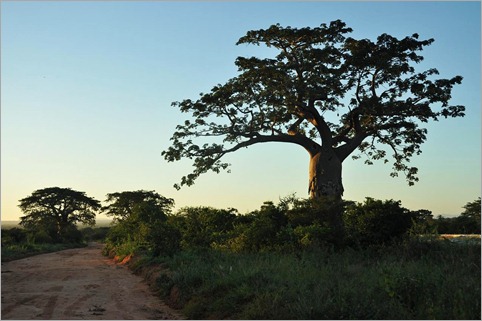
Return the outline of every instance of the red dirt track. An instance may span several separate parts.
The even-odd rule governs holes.
[[[92,243],[88,247],[66,250],[58,252],[39,255],[2,264],[1,273],[1,319],[45,319],[107,319],[111,320],[130,319],[182,319],[181,315],[168,307],[157,297],[150,290],[148,286],[141,277],[134,275],[126,266],[115,264],[113,260],[101,255],[102,244]]]

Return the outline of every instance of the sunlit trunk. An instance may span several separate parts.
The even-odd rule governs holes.
[[[332,149],[321,149],[319,152],[311,156],[309,171],[309,190],[310,198],[316,201],[319,201],[326,205],[322,207],[326,209],[321,214],[328,225],[331,229],[331,238],[334,245],[342,245],[344,238],[343,213],[342,197],[343,193],[342,176],[342,163]]]
[[[320,149],[319,152],[311,156],[309,168],[309,194],[311,199],[318,199],[324,197],[329,197],[337,199],[341,199],[344,190],[342,183],[342,164],[332,149]]]

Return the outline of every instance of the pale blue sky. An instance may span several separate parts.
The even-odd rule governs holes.
[[[413,158],[412,164],[419,167],[420,182],[410,188],[403,177],[391,178],[389,164],[364,165],[362,161],[345,160],[343,175],[346,199],[361,201],[366,197],[401,200],[403,206],[412,209],[430,209],[436,214],[460,215],[462,206],[480,196],[481,175],[480,126],[480,2],[134,2],[1,2],[1,212],[3,220],[13,220],[22,215],[17,206],[19,200],[37,189],[53,186],[70,187],[102,201],[107,193],[141,189],[152,190],[176,200],[176,207],[206,205],[222,208],[233,207],[243,212],[256,209],[266,200],[278,201],[279,197],[293,193],[307,198],[308,154],[301,148],[284,144],[262,144],[228,156],[232,173],[202,175],[194,185],[177,191],[171,186],[192,170],[190,160],[168,164],[159,153],[168,147],[173,128],[187,117],[170,106],[171,102],[192,98],[237,75],[234,59],[239,56],[266,56],[271,52],[261,47],[234,44],[249,30],[266,28],[275,23],[295,27],[315,27],[339,18],[353,29],[352,37],[374,39],[383,32],[400,38],[417,32],[422,39],[435,37],[435,43],[422,52],[426,60],[418,66],[420,71],[435,66],[445,78],[462,74],[464,82],[454,89],[452,103],[466,105],[466,118],[443,120],[428,125],[429,133],[421,155]]]

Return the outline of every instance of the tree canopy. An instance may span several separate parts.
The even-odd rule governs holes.
[[[481,199],[479,196],[478,199],[468,203],[464,206],[464,210],[461,214],[460,218],[463,220],[465,225],[471,225],[471,233],[476,233],[480,234],[481,226]]]
[[[170,253],[179,247],[179,232],[174,228],[168,225],[166,222],[174,204],[174,200],[163,196],[154,191],[136,190],[138,191],[126,191],[107,194],[107,198],[106,202],[110,204],[101,208],[108,216],[114,216],[117,224],[109,231],[108,242],[119,245],[125,242],[138,244],[137,246],[152,250],[157,255],[160,253]]]
[[[145,212],[149,208],[156,208],[157,210],[165,215],[170,213],[174,204],[174,200],[160,195],[154,191],[137,190],[139,191],[128,191],[111,193],[107,194],[107,198],[105,202],[110,203],[110,204],[101,208],[108,216],[113,216],[117,219],[125,219],[132,215],[137,210],[141,210],[141,212]],[[141,206],[144,210],[140,209]]]
[[[478,219],[478,220],[480,224],[481,210],[481,199],[482,198],[478,197],[479,198],[471,202],[468,202],[464,207],[463,206],[464,210],[460,215],[473,218]]]
[[[85,192],[76,191],[70,188],[51,187],[42,189],[35,191],[29,196],[20,200],[20,207],[25,216],[21,217],[21,225],[27,228],[35,229],[39,227],[53,229],[57,235],[58,238],[62,239],[68,237],[66,234],[67,230],[78,222],[91,225],[95,224],[96,211],[101,208],[99,201],[87,196]]]
[[[438,72],[435,67],[418,73],[414,66],[424,59],[418,52],[433,43],[433,39],[419,40],[419,34],[414,34],[400,39],[383,33],[374,41],[367,39],[355,39],[347,36],[352,30],[342,21],[338,20],[313,28],[296,28],[273,25],[267,29],[248,31],[236,44],[263,45],[276,50],[278,55],[270,58],[238,57],[235,62],[240,74],[224,83],[214,86],[209,93],[201,93],[197,100],[185,99],[172,105],[191,117],[177,127],[171,138],[172,145],[161,154],[169,162],[187,158],[193,160],[194,171],[183,178],[176,188],[192,185],[198,176],[208,171],[219,172],[230,167],[222,159],[225,155],[255,144],[270,142],[298,144],[308,152],[312,160],[319,156],[310,173],[310,194],[317,195],[344,192],[341,183],[341,162],[351,155],[355,159],[363,157],[368,165],[376,160],[391,161],[388,153],[392,154],[393,177],[403,172],[410,186],[418,180],[416,167],[409,165],[410,158],[421,153],[421,144],[426,141],[427,130],[422,124],[443,118],[464,116],[464,106],[449,104],[453,87],[463,81],[461,76],[444,79],[434,79]],[[322,173],[339,171],[339,178],[327,177]],[[338,164],[327,164],[335,158]],[[330,192],[329,185],[336,185]]]

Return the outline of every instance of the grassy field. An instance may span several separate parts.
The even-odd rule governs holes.
[[[444,241],[429,242],[411,241],[404,244],[355,250],[347,249],[339,251],[317,249],[297,254],[264,253],[238,254],[208,250],[182,252],[171,257],[143,258],[131,266],[138,270],[142,267],[161,264],[163,271],[157,279],[156,286],[161,296],[173,307],[182,308],[182,312],[190,319],[398,319],[480,319],[481,305],[480,242],[461,244]]]

